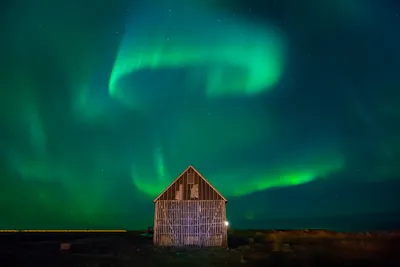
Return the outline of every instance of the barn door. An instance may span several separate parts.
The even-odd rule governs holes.
[[[159,201],[159,211],[161,220],[158,219],[159,222],[157,234],[161,240],[162,245],[167,246],[171,246],[178,245],[182,244],[181,240],[180,229],[177,228],[176,218],[179,212],[178,202],[173,201]]]
[[[211,246],[221,246],[223,241],[223,235],[224,237],[223,228],[224,218],[223,213],[222,211],[224,202],[222,201],[213,201],[210,203],[213,211],[211,217],[212,215],[206,234],[207,239],[206,241],[206,245]],[[216,207],[215,209],[213,208]]]

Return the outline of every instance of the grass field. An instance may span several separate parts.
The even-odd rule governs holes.
[[[141,236],[139,232],[117,233],[27,233],[3,234],[0,240],[0,248],[1,266],[47,266],[55,267],[60,266],[83,267],[168,266],[246,266],[351,266],[357,265],[364,266],[400,266],[400,233],[340,233],[321,230],[303,231],[240,231],[230,230],[229,235],[229,249],[215,248],[200,249],[192,248],[188,249],[156,248],[152,246],[152,240]],[[63,241],[71,244],[69,251],[60,251],[60,245]]]

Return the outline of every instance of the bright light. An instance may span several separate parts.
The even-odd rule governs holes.
[[[225,226],[229,226],[229,222],[227,221],[224,222]]]

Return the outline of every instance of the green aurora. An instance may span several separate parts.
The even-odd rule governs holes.
[[[143,70],[152,70],[156,78],[158,69],[168,69],[178,71],[182,69],[190,70],[186,74],[187,88],[196,88],[198,84],[205,84],[203,89],[209,98],[230,95],[256,95],[276,84],[281,74],[284,57],[283,52],[283,40],[279,36],[276,30],[267,28],[248,21],[230,17],[221,12],[205,7],[201,4],[184,1],[170,1],[163,3],[157,3],[156,9],[151,2],[146,3],[133,14],[130,22],[131,28],[128,28],[118,52],[109,83],[110,95],[133,106],[143,106],[149,103],[141,103],[143,92],[150,89],[152,84],[130,82],[127,89],[118,82],[131,73]],[[170,90],[166,83],[161,90]],[[172,10],[169,6],[180,6]],[[133,25],[147,25],[140,28]],[[179,76],[180,83],[185,82]],[[170,70],[169,76],[175,72]]]

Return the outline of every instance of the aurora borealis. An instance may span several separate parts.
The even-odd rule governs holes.
[[[127,29],[119,49],[116,61],[113,68],[109,85],[110,94],[115,97],[134,106],[146,106],[151,105],[151,99],[146,100],[144,90],[150,91],[150,98],[162,91],[171,89],[164,86],[160,88],[149,82],[153,81],[152,77],[158,79],[163,76],[167,76],[165,84],[179,85],[192,91],[196,90],[204,90],[209,98],[230,95],[254,95],[268,89],[278,81],[283,62],[283,42],[275,31],[244,20],[240,20],[216,11],[213,7],[206,8],[204,4],[191,1],[175,0],[165,2],[156,2],[157,9],[151,1],[140,4],[132,15],[133,20],[128,20]],[[120,82],[123,78],[133,74],[134,78],[127,81],[125,86]],[[147,25],[142,27],[135,27],[135,25]],[[168,71],[163,72],[159,69]]]
[[[31,0],[6,6],[2,18],[10,28],[3,34],[0,106],[1,189],[0,200],[2,212],[1,228],[109,228],[140,229],[152,224],[153,199],[191,163],[228,199],[228,216],[232,226],[263,228],[307,227],[353,229],[358,227],[347,222],[331,223],[317,219],[352,214],[399,214],[400,164],[400,52],[400,28],[399,5],[396,1],[348,0],[327,1],[323,6],[318,0],[294,1],[225,1],[175,0],[155,1],[43,1],[39,4]],[[391,220],[384,219],[359,227],[364,229],[395,223]]]

